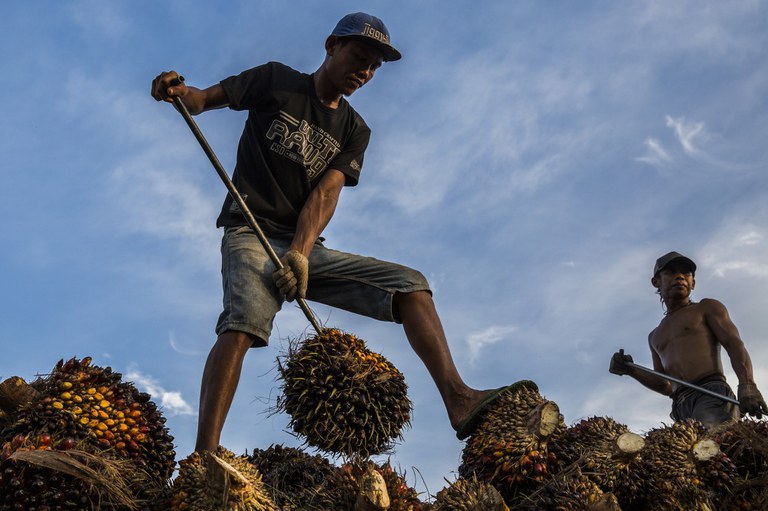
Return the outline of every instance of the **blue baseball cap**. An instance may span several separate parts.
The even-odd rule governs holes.
[[[383,53],[385,61],[395,61],[401,59],[401,53],[390,44],[390,37],[389,32],[381,19],[371,15],[361,12],[347,14],[338,23],[331,34],[340,37],[347,37],[354,38],[366,43],[374,46]]]

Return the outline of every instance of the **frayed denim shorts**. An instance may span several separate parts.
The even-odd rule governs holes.
[[[326,248],[318,239],[309,257],[309,279],[306,299],[383,321],[400,322],[393,308],[394,294],[421,291],[431,292],[427,280],[420,272],[398,264]],[[265,346],[271,334],[274,318],[284,301],[272,279],[275,267],[258,238],[249,226],[226,228],[221,242],[223,294],[223,309],[216,327],[217,335],[231,330],[244,332],[253,337],[253,347]],[[268,236],[272,249],[280,256],[288,251],[293,236]]]

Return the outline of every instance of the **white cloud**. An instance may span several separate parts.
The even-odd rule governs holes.
[[[205,353],[195,350],[191,350],[184,347],[179,344],[174,333],[175,332],[169,332],[169,343],[172,349],[176,352],[180,354],[187,355],[201,355]]]
[[[466,340],[470,350],[470,363],[474,364],[478,358],[482,349],[489,345],[499,342],[518,330],[518,327],[510,325],[501,325],[503,326],[493,325],[479,332],[473,333],[468,336]]]
[[[671,157],[664,148],[659,140],[655,138],[649,137],[643,142],[647,148],[647,152],[644,156],[636,158],[636,160],[650,164],[657,167],[661,166],[672,161]]]
[[[186,402],[179,391],[168,391],[163,388],[156,379],[148,375],[144,375],[132,367],[125,376],[126,381],[132,381],[139,389],[150,394],[159,404],[165,411],[172,415],[194,415],[195,412],[192,406]]]
[[[696,146],[696,140],[702,138],[705,134],[705,126],[703,122],[686,122],[685,117],[675,118],[666,115],[666,125],[674,130],[675,134],[685,153],[694,158],[701,158],[706,154]]]

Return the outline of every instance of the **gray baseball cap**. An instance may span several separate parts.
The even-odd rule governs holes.
[[[692,273],[695,273],[697,267],[695,263],[689,258],[677,252],[673,251],[658,258],[655,264],[653,272],[654,277],[661,271],[673,262],[678,262],[682,263],[688,267]]]
[[[383,53],[385,61],[395,61],[401,59],[401,53],[391,45],[389,32],[381,19],[371,15],[361,12],[347,14],[338,23],[331,34],[340,37],[348,37],[357,39],[372,45],[377,48]]]

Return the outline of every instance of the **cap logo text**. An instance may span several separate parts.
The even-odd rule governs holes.
[[[370,24],[366,23],[363,28],[361,35],[367,36],[377,40],[385,44],[389,44],[389,36],[383,32],[372,27]]]

